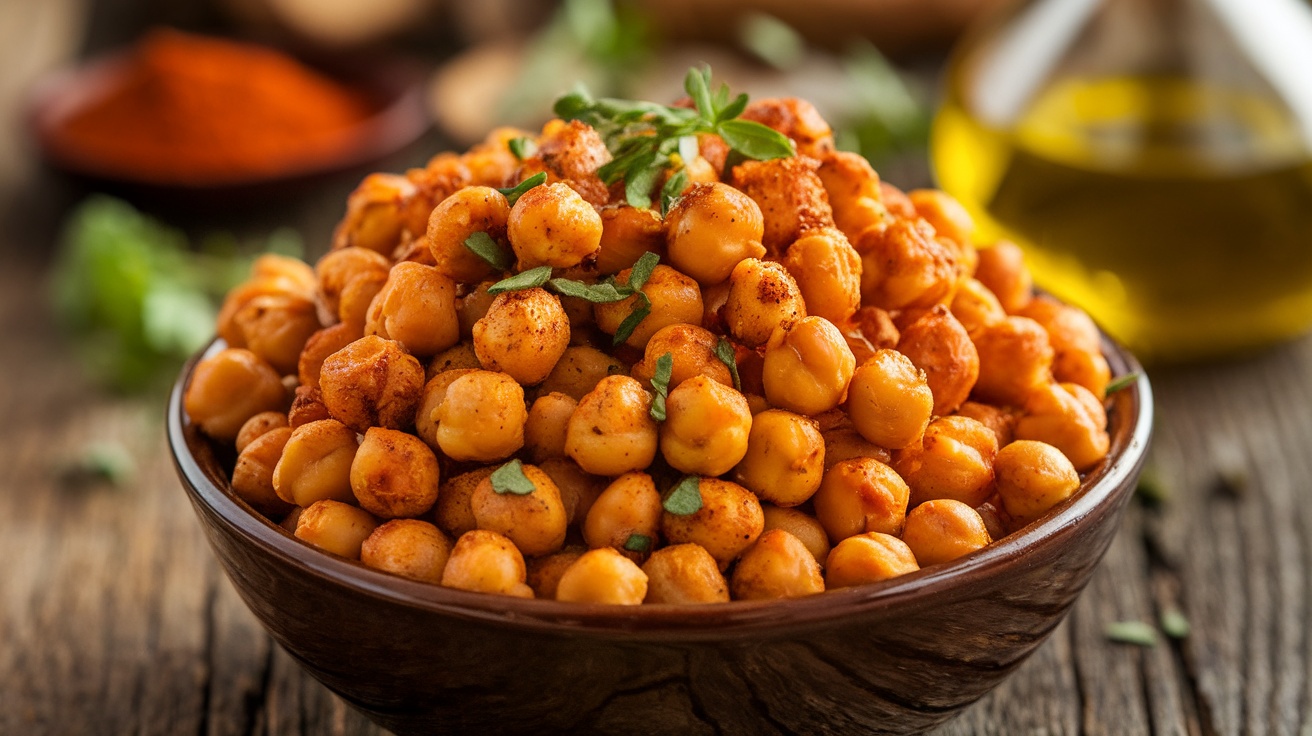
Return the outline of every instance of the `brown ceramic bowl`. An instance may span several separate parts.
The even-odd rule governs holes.
[[[935,726],[989,691],[1021,663],[1062,620],[1108,547],[1144,462],[1153,424],[1149,382],[1142,376],[1110,399],[1111,451],[1076,495],[1030,526],[966,557],[885,582],[780,602],[736,602],[696,607],[656,605],[629,608],[518,599],[460,591],[403,579],[312,549],[260,516],[232,494],[214,450],[182,412],[181,397],[195,364],[193,358],[174,388],[168,410],[168,434],[177,470],[211,545],[239,593],[267,629],[312,675],[378,723],[399,733],[574,732],[684,733],[712,728],[718,733],[912,733]],[[1115,376],[1140,370],[1134,358],[1109,342],[1104,346]]]

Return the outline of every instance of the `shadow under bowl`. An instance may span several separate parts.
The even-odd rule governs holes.
[[[1110,544],[1145,460],[1153,422],[1150,385],[1142,375],[1109,398],[1110,454],[1087,477],[1077,493],[1037,522],[969,556],[895,579],[794,600],[692,606],[652,605],[625,607],[517,599],[455,590],[396,577],[309,547],[259,515],[233,494],[211,444],[186,418],[180,399],[199,355],[185,368],[173,391],[168,410],[168,435],[177,471],[216,555],[242,598],[271,634],[307,671],[374,721],[398,733],[493,732],[503,733],[602,732],[636,729],[642,733],[913,733],[933,727],[990,691],[1021,663],[1063,619]],[[1140,371],[1133,357],[1109,341],[1103,346],[1115,377]]]

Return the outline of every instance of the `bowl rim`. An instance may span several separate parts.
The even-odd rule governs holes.
[[[1134,488],[1133,480],[1145,462],[1153,427],[1152,387],[1141,366],[1129,352],[1103,334],[1103,349],[1114,379],[1138,374],[1128,386],[1108,396],[1111,445],[1107,457],[1088,472],[1078,492],[1033,523],[967,556],[889,580],[783,601],[740,601],[692,606],[665,604],[621,606],[524,599],[451,589],[368,568],[364,564],[309,547],[266,518],[221,486],[219,466],[205,437],[191,424],[182,407],[182,396],[197,362],[227,346],[217,338],[188,361],[172,389],[167,411],[167,436],[174,465],[192,502],[206,505],[229,531],[297,570],[389,603],[454,617],[522,629],[599,637],[624,637],[640,631],[646,639],[723,639],[818,625],[857,614],[896,609],[901,613],[966,598],[979,585],[1005,577],[1009,571],[1027,567],[1030,556],[1059,544],[1083,522],[1099,512],[1114,514]],[[190,450],[193,442],[206,449],[205,464]]]

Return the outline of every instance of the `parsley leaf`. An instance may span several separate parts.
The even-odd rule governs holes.
[[[510,270],[514,263],[514,255],[498,244],[488,233],[480,231],[472,234],[464,242],[465,247],[497,270],[502,271]]]
[[[700,478],[695,475],[687,475],[675,484],[665,496],[662,502],[663,509],[669,513],[679,516],[687,516],[695,513],[702,508],[703,502],[700,492]]]
[[[673,358],[672,353],[668,352],[657,358],[654,375],[651,381],[655,394],[650,410],[650,415],[655,421],[664,422],[667,416],[666,405],[666,399],[668,395],[668,387],[672,376]]]
[[[501,494],[509,493],[517,495],[527,495],[533,493],[536,489],[534,483],[524,474],[522,462],[517,459],[512,459],[493,472],[489,477],[494,492]]]
[[[544,172],[539,172],[511,188],[499,188],[498,191],[506,197],[509,204],[513,206],[521,196],[529,190],[545,183],[548,175]]]
[[[727,366],[731,374],[735,389],[741,392],[742,388],[741,380],[736,361],[736,355],[732,343],[721,336],[714,350],[714,355]]]
[[[550,266],[543,266],[525,271],[497,282],[488,288],[488,293],[494,295],[507,292],[539,287],[546,283],[550,277],[552,270]]]

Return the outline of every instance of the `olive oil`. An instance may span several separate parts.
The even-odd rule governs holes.
[[[932,131],[932,158],[940,186],[961,200],[976,218],[982,240],[1006,236],[1022,244],[1038,284],[1081,307],[1148,360],[1187,360],[1254,347],[1298,334],[1312,324],[1312,155],[1295,117],[1275,99],[1250,90],[1226,89],[1179,77],[1066,78],[1034,96],[1008,129],[989,127],[969,111],[959,86],[951,89]]]

